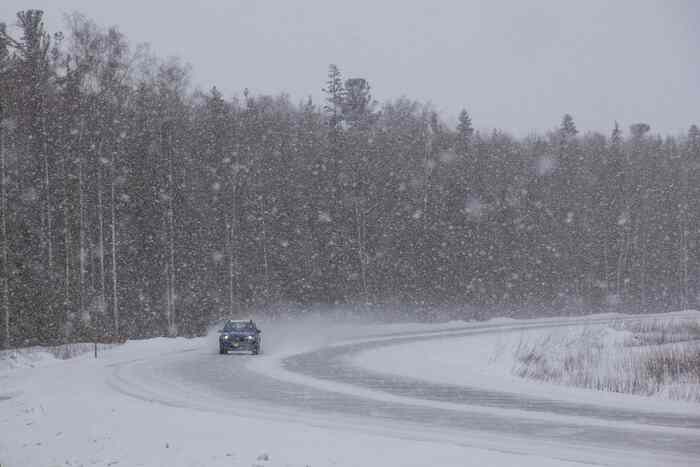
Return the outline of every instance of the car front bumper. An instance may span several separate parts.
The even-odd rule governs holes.
[[[258,344],[256,339],[252,339],[254,340],[243,338],[231,338],[227,339],[220,339],[220,345],[222,349],[227,351],[246,350],[251,350],[256,349]]]

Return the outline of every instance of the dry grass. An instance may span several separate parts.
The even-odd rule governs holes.
[[[626,345],[630,346],[639,345],[658,345],[681,342],[700,341],[700,321],[693,319],[674,318],[665,320],[656,319],[650,320],[640,320],[628,321],[620,320],[613,323],[611,327],[617,330],[630,332],[632,335]]]
[[[73,358],[88,353],[94,352],[95,347],[95,343],[72,343],[63,345],[48,347],[40,347],[45,351],[51,353],[55,358],[65,360]],[[98,354],[103,351],[119,344],[113,343],[98,343],[97,346]]]
[[[46,359],[46,355],[48,354],[57,359],[65,360],[77,357],[81,355],[93,353],[95,350],[95,343],[72,343],[55,346],[37,346],[13,349],[0,351],[0,371],[4,368],[32,367],[41,361]],[[104,351],[120,344],[118,343],[98,343],[97,346],[98,355]]]
[[[515,350],[516,366],[513,371],[518,376],[556,383],[606,391],[661,397],[671,399],[700,402],[700,321],[688,319],[641,321],[621,321],[613,323],[610,327],[586,327],[553,332],[545,335],[529,336],[524,334]]]

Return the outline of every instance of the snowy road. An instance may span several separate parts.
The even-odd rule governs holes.
[[[108,379],[109,385],[120,393],[145,401],[182,409],[253,417],[257,420],[292,422],[316,427],[354,431],[404,439],[478,448],[519,455],[542,456],[561,461],[609,465],[696,465],[700,454],[700,409],[685,411],[671,405],[669,410],[605,406],[589,402],[562,401],[512,392],[487,389],[466,385],[444,384],[366,369],[350,363],[352,356],[369,349],[375,350],[412,342],[432,342],[439,353],[440,345],[448,339],[490,335],[526,328],[567,326],[581,321],[560,319],[534,322],[469,325],[434,331],[403,331],[365,338],[344,334],[342,342],[332,342],[332,335],[323,344],[305,345],[310,333],[326,331],[301,328],[290,329],[271,325],[265,331],[265,355],[257,357],[238,355],[219,356],[213,339],[171,354],[115,363]]]

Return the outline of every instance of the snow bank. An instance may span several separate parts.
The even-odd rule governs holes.
[[[37,346],[0,351],[0,373],[18,369],[41,367],[54,364],[58,361],[65,360],[88,355],[93,356],[96,349],[99,355],[115,347],[118,344],[97,344],[97,350],[94,343],[71,343],[55,346]]]
[[[0,351],[0,373],[22,368],[31,368],[48,365],[55,362],[56,358],[53,354],[42,348],[34,348],[30,349]]]

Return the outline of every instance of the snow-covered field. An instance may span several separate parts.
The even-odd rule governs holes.
[[[583,323],[579,326],[506,330],[497,334],[477,335],[449,339],[436,345],[435,341],[415,342],[365,351],[348,357],[349,363],[373,371],[437,382],[524,394],[564,401],[579,402],[583,401],[615,407],[622,406],[642,411],[651,409],[682,412],[700,410],[700,405],[684,401],[697,401],[700,390],[695,380],[655,385],[654,381],[639,382],[646,358],[658,354],[662,349],[692,355],[698,347],[698,341],[689,340],[683,330],[700,322],[700,312],[689,311],[643,320],[644,329],[673,329],[675,333],[664,336],[665,340],[672,340],[675,335],[682,341],[661,346],[637,344],[640,333],[629,331],[642,328],[636,319],[614,317],[607,323]],[[635,380],[640,388],[652,387],[651,397],[643,397],[639,394],[621,394],[633,391]],[[613,391],[613,382],[623,386],[628,380],[630,391]],[[601,390],[592,390],[599,382]]]
[[[520,376],[546,382],[610,392],[634,394],[681,401],[700,402],[700,314],[687,312],[687,316],[665,319],[631,321],[619,321],[604,325],[558,330],[534,336],[524,334],[513,353],[516,360],[513,372]]]
[[[521,330],[509,330],[520,323],[510,319],[483,324],[451,323],[440,325],[392,325],[370,326],[353,324],[272,322],[264,325],[264,356],[216,355],[216,335],[195,339],[151,339],[102,350],[97,360],[90,352],[68,360],[56,359],[53,354],[34,352],[9,359],[7,352],[0,359],[0,466],[118,466],[344,466],[505,465],[560,466],[591,462],[608,465],[693,465],[700,442],[700,411],[696,405],[658,399],[646,405],[647,398],[601,393],[523,380],[512,375],[505,359],[492,358],[494,349],[506,349]],[[352,365],[385,375],[389,384],[393,375],[467,386],[475,385],[558,399],[580,401],[582,391],[589,402],[601,405],[610,404],[645,413],[667,414],[671,421],[650,422],[649,426],[634,421],[592,420],[566,415],[462,404],[394,394],[390,385],[383,389],[364,387],[369,380],[314,376],[311,370],[330,373],[343,369],[330,359],[294,369],[297,362],[351,345],[368,346],[367,351],[340,355]],[[501,428],[502,419],[515,426],[532,427],[541,434]],[[537,320],[526,325],[552,325],[556,320]],[[686,417],[676,424],[674,415]],[[619,435],[619,440],[611,440],[610,433]],[[644,449],[634,445],[640,439]]]

